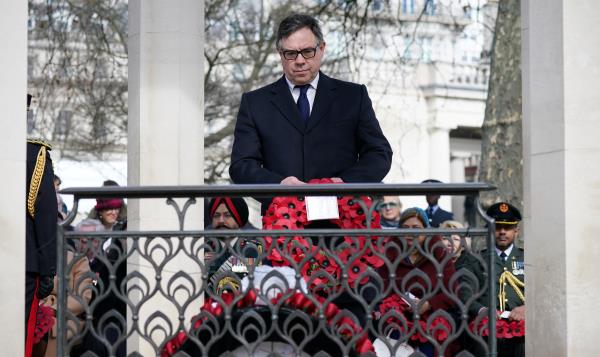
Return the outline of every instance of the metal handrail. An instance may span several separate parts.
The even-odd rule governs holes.
[[[453,183],[401,184],[363,183],[304,185],[257,184],[249,185],[208,185],[186,186],[130,186],[126,187],[116,186],[65,188],[58,193],[73,195],[75,199],[117,197],[132,198],[195,197],[238,196],[267,197],[292,195],[303,195],[308,194],[317,196],[337,194],[384,195],[415,196],[430,194],[453,195],[466,195],[477,194],[482,191],[490,191],[497,188],[493,185],[475,182],[477,183]]]

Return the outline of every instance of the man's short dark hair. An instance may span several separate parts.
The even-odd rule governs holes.
[[[317,40],[317,46],[323,42],[323,35],[319,24],[317,19],[309,15],[305,14],[292,14],[287,17],[280,22],[277,32],[276,48],[281,50],[281,44],[282,40],[288,37],[293,33],[301,29],[306,27],[310,29],[315,36]]]

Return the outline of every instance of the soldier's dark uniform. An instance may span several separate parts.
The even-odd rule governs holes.
[[[51,147],[45,142],[33,140],[27,140],[26,211],[26,342],[26,352],[30,351],[30,347],[37,309],[37,299],[46,297],[51,291],[56,268],[56,246],[57,220],[58,214],[56,193],[53,182],[54,176],[49,151]]]
[[[513,241],[513,248],[504,263],[495,250],[490,252],[484,249],[481,253],[483,261],[487,261],[489,254],[493,254],[493,258],[495,262],[495,278],[497,298],[495,308],[500,311],[511,311],[515,308],[524,305],[525,288],[524,283],[524,250],[516,246]],[[509,226],[516,226],[521,219],[521,215],[517,208],[505,202],[500,202],[493,205],[487,210],[486,214],[495,219],[496,226],[502,225]],[[498,357],[514,357],[525,356],[524,337],[514,337],[510,339],[498,339]],[[474,258],[464,260],[460,266],[456,265],[456,269],[465,268],[471,271],[477,277],[479,288],[485,285],[484,270],[480,260]],[[480,313],[482,308],[488,307],[489,292],[486,288],[481,297],[468,306],[469,315],[473,317]],[[483,354],[480,348],[474,347],[472,351],[478,356]],[[516,289],[509,283],[509,279],[513,280]],[[462,297],[465,301],[469,297]],[[500,301],[501,295],[504,302]],[[474,286],[473,282],[468,282]]]

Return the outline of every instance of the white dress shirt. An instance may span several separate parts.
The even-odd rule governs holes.
[[[316,94],[316,91],[319,78],[319,73],[317,73],[316,77],[310,82],[310,86],[307,91],[307,96],[309,103],[310,108],[310,112],[312,113],[313,105]],[[300,95],[300,88],[295,88],[295,86],[286,76],[285,79],[287,83],[296,104]]]
[[[510,255],[514,246],[514,244],[511,244],[504,252],[508,258]],[[497,255],[500,257],[500,256],[503,251],[495,247]]]

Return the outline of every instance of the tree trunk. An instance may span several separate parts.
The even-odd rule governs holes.
[[[486,182],[497,186],[497,190],[482,194],[482,202],[485,208],[499,200],[508,201],[521,210],[523,203],[522,148],[522,119],[521,42],[520,9],[520,0],[499,0],[495,31],[495,37],[492,49],[491,69],[484,121],[482,128],[482,151],[479,175],[479,181]]]

